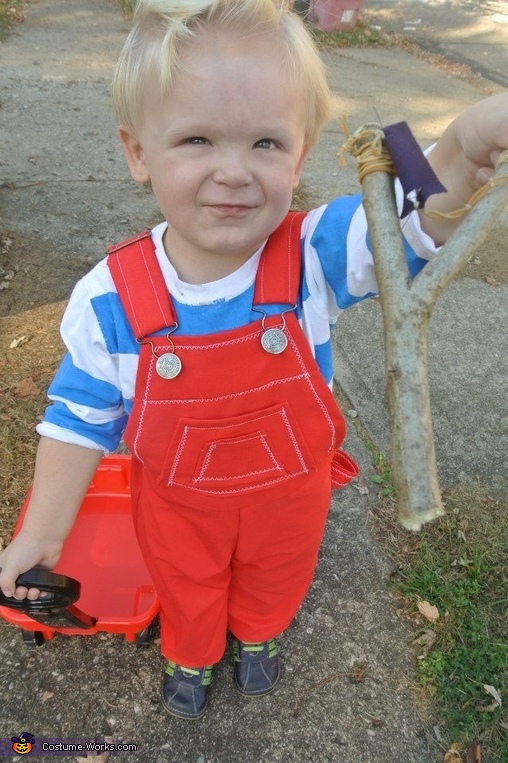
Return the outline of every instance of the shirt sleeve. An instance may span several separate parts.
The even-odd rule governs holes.
[[[61,333],[67,352],[48,391],[48,396],[52,403],[46,410],[44,420],[37,428],[38,434],[55,439],[109,452],[117,448],[126,425],[127,417],[119,379],[118,354],[110,351],[87,287],[87,276],[75,286],[62,321]]]
[[[363,208],[361,194],[336,199],[326,206],[309,214],[305,232],[306,266],[309,272],[307,282],[320,280],[316,272],[312,278],[312,269],[321,269],[328,288],[327,299],[327,309],[331,322],[335,322],[341,311],[365,299],[377,294],[378,290],[365,213]],[[414,278],[438,250],[431,239],[422,231],[417,212],[413,212],[401,221],[402,241],[410,276]],[[395,188],[398,208],[402,208],[402,190],[398,181]]]

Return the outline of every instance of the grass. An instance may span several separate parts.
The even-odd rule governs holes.
[[[435,719],[448,746],[455,744],[465,752],[475,739],[479,741],[483,763],[505,763],[508,759],[508,712],[495,699],[492,689],[505,701],[508,695],[508,501],[491,497],[485,488],[459,486],[444,491],[443,496],[447,512],[446,516],[424,528],[418,535],[409,534],[395,523],[395,498],[385,497],[373,512],[373,528],[381,545],[396,563],[396,571],[391,582],[395,594],[403,603],[405,614],[415,629],[415,643],[421,648],[417,658],[417,679],[431,699],[435,709]],[[376,464],[382,490],[389,497],[392,485],[386,462]],[[418,609],[423,601],[437,607],[438,619],[430,620]]]
[[[376,445],[371,440],[366,440],[365,445],[370,454],[376,473],[371,479],[375,484],[379,485],[379,492],[381,496],[385,497],[389,496],[394,497],[395,493],[395,489],[390,464],[388,460]]]
[[[34,430],[47,403],[46,391],[63,354],[63,347],[59,335],[59,325],[64,305],[53,303],[5,316],[0,316],[1,339],[0,346],[0,549],[10,536],[18,511],[31,480],[38,438]],[[22,337],[27,337],[18,347],[11,348],[10,344]]]
[[[360,18],[351,30],[329,32],[309,24],[309,29],[318,47],[323,50],[329,49],[353,47],[373,47],[382,46],[387,44],[386,39],[381,33],[371,27]]]
[[[0,0],[0,41],[7,37],[13,24],[22,20],[23,18],[23,5],[26,4],[27,0]]]

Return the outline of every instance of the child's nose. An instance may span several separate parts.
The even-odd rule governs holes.
[[[228,151],[221,153],[217,160],[217,165],[214,174],[214,180],[216,183],[228,185],[232,187],[239,187],[252,183],[252,176],[247,164],[246,159],[240,151]]]

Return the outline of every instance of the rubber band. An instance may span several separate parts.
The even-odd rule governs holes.
[[[466,204],[461,208],[447,213],[443,212],[422,210],[424,214],[430,218],[434,219],[453,220],[460,219],[466,215],[490,190],[500,187],[508,182],[508,173],[504,175],[492,178],[475,192]],[[497,163],[496,168],[508,163],[508,150],[504,150],[500,155]]]

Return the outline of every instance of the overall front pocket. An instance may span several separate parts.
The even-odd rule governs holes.
[[[277,405],[259,412],[216,420],[181,418],[176,427],[162,468],[161,479],[166,485],[185,487],[199,492],[229,494],[239,494],[271,486],[286,479],[306,474],[315,470],[314,460],[295,417],[288,405]]]

